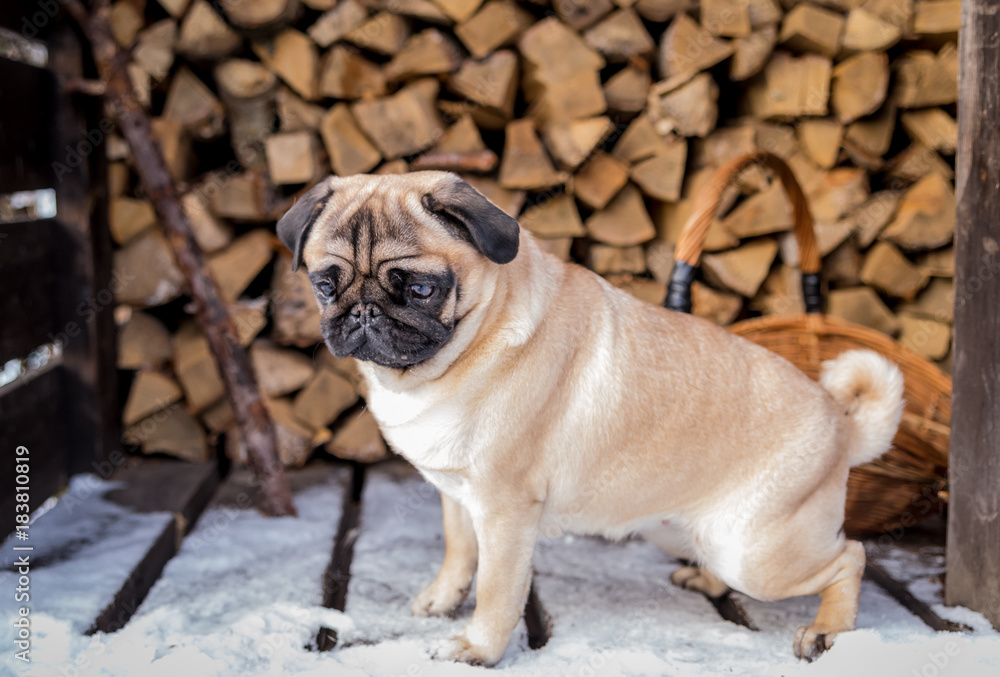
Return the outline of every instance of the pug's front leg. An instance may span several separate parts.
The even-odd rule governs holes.
[[[476,587],[476,607],[471,620],[461,634],[446,641],[434,653],[436,659],[455,660],[475,665],[493,666],[499,661],[522,614],[530,587],[534,546],[537,538],[541,503],[526,501],[517,507],[509,503],[475,511],[472,518],[479,546],[479,558]]]
[[[478,547],[475,532],[470,515],[462,506],[441,493],[445,542],[445,557],[439,572],[433,582],[418,594],[411,607],[412,613],[418,616],[429,616],[448,614],[458,607],[468,594],[477,565]]]

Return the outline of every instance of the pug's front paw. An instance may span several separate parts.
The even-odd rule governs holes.
[[[431,650],[431,657],[437,660],[446,661],[455,661],[478,666],[492,667],[499,661],[503,653],[504,647],[498,649],[476,644],[474,644],[463,634],[437,643]]]
[[[437,578],[420,592],[414,600],[411,606],[411,613],[416,616],[437,616],[449,614],[459,606],[468,594],[469,590],[468,585],[464,588],[449,582],[441,582]]]

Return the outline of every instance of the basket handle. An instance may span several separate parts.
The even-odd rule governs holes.
[[[781,158],[769,152],[758,150],[735,158],[718,169],[697,197],[693,212],[686,222],[675,250],[675,262],[664,305],[668,309],[687,313],[691,312],[691,287],[700,258],[706,233],[718,208],[722,194],[742,171],[752,165],[769,167],[778,176],[793,207],[794,232],[799,246],[803,293],[807,313],[821,313],[820,272],[821,262],[813,228],[813,221],[805,195],[790,168]]]

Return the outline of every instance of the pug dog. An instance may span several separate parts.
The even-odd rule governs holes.
[[[889,448],[902,412],[902,377],[897,367],[873,352],[852,350],[827,363],[817,384],[784,359],[707,321],[643,303],[592,272],[543,252],[529,232],[459,177],[447,172],[417,172],[404,175],[329,177],[307,192],[278,223],[277,233],[308,273],[320,309],[323,338],[334,356],[356,358],[367,387],[367,403],[388,443],[441,492],[446,548],[439,574],[411,604],[414,615],[447,615],[463,601],[476,577],[476,607],[462,633],[437,643],[436,658],[490,666],[498,663],[522,614],[529,589],[535,540],[568,532],[618,539],[638,534],[671,555],[693,561],[671,576],[676,585],[715,597],[734,589],[763,601],[819,593],[822,601],[813,623],[797,630],[794,654],[810,660],[829,647],[838,633],[854,629],[866,553],[860,543],[846,539],[842,530],[848,469],[876,458]]]

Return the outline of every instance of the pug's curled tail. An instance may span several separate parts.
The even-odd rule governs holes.
[[[820,383],[850,419],[847,447],[849,462],[852,467],[872,461],[888,450],[898,427],[903,409],[903,377],[898,367],[876,352],[868,350],[852,350],[840,354],[837,358],[823,363]]]

